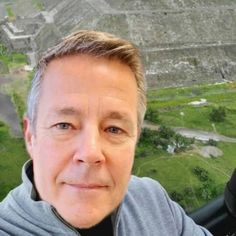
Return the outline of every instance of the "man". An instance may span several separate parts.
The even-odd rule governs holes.
[[[172,202],[164,190],[156,181],[146,178],[131,177],[131,169],[133,164],[135,148],[141,129],[146,106],[145,83],[138,51],[131,43],[106,33],[90,31],[80,31],[69,36],[46,53],[39,63],[28,99],[28,110],[27,115],[24,119],[24,130],[26,146],[31,159],[24,165],[22,174],[23,182],[20,186],[10,192],[0,205],[0,235],[78,235],[151,236],[176,235],[191,236],[212,235],[206,230],[195,224],[176,203]]]

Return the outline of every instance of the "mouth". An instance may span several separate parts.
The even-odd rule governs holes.
[[[98,184],[94,183],[90,184],[84,183],[72,184],[74,183],[66,183],[66,185],[74,189],[76,189],[82,191],[87,191],[100,190],[104,190],[108,188],[108,186],[106,185]]]

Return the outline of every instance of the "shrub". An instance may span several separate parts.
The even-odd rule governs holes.
[[[175,132],[170,128],[166,126],[162,125],[161,125],[158,131],[159,134],[161,138],[165,139],[169,139],[172,138],[175,134]]]
[[[207,201],[208,201],[218,196],[217,189],[214,182],[210,179],[209,180],[209,181],[204,182],[202,186],[201,187],[197,189],[198,195],[203,199]]]
[[[158,135],[157,131],[151,130],[147,128],[144,128],[141,133],[139,141],[140,144],[145,144],[154,145],[155,143],[155,141]]]
[[[214,122],[223,122],[225,120],[226,116],[226,111],[225,107],[219,106],[221,107],[215,108],[213,108],[209,116],[210,120]]]
[[[154,110],[153,108],[148,108],[146,112],[145,117],[144,119],[150,121],[154,123],[160,123],[159,113],[158,110]]]
[[[197,166],[193,168],[193,173],[197,176],[200,181],[204,182],[209,180],[209,172],[204,169],[204,168]]]
[[[154,147],[155,148],[160,148],[166,151],[170,148],[171,146],[174,151],[175,152],[179,152],[183,151],[191,145],[194,141],[194,139],[190,139],[176,133],[170,128],[165,126],[160,126],[159,130],[158,131],[147,129],[149,128],[144,128],[142,131],[139,142],[140,145],[144,144],[145,145],[150,145]]]
[[[170,193],[170,195],[171,199],[177,202],[179,202],[184,199],[183,195],[180,193],[176,191],[174,191]]]
[[[217,141],[213,140],[214,139],[209,139],[207,143],[207,145],[213,146],[217,146],[218,145]]]
[[[17,92],[13,91],[12,96],[12,100],[14,104],[19,118],[21,119],[23,117],[26,107],[24,100],[22,98]],[[21,124],[22,126],[22,123]]]
[[[190,197],[194,197],[194,190],[190,187],[186,187],[185,189],[184,187],[183,193],[185,196]]]

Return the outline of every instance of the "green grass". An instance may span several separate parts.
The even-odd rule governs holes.
[[[8,70],[13,68],[18,67],[18,66],[27,64],[27,56],[24,54],[23,53],[9,52],[4,45],[0,43],[0,59],[1,63],[3,63],[6,67],[7,65]]]
[[[14,103],[19,119],[20,117],[20,121],[22,119],[26,110],[26,105],[21,95],[15,91],[14,91],[12,95],[13,105]]]
[[[161,123],[165,125],[171,126],[191,128],[199,129],[209,131],[213,131],[212,121],[210,121],[209,116],[210,113],[213,108],[218,106],[222,106],[226,107],[227,111],[226,119],[224,122],[214,123],[217,132],[223,135],[234,137],[236,137],[236,83],[231,83],[216,85],[212,85],[196,86],[192,88],[172,88],[155,90],[149,92],[148,96],[150,100],[148,104],[150,108],[159,110]],[[199,107],[195,107],[188,104],[190,102],[194,101],[198,101],[202,98],[207,99],[207,105]]]
[[[6,4],[6,8],[7,14],[9,18],[10,21],[14,21],[16,19],[15,14],[10,4]]]
[[[45,6],[44,5],[41,1],[37,0],[32,0],[33,4],[36,6],[39,11],[44,11],[45,10]]]
[[[4,198],[8,192],[16,186],[21,182],[21,168],[23,164],[27,159],[27,155],[26,153],[23,139],[19,138],[14,138],[9,134],[9,130],[7,126],[0,122],[0,175],[0,200]]]
[[[216,145],[224,152],[223,156],[216,158],[206,158],[202,157],[193,150],[176,154],[169,154],[152,146],[139,144],[136,152],[136,156],[133,171],[133,173],[139,176],[148,176],[157,180],[166,188],[169,194],[175,192],[182,195],[184,197],[178,201],[188,212],[190,212],[208,202],[207,201],[216,197],[215,195],[223,192],[225,184],[229,179],[236,165],[236,160],[235,156],[236,150],[236,143],[225,143],[221,142]],[[228,83],[213,85],[206,85],[196,86],[189,88],[169,88],[152,90],[148,92],[148,107],[159,111],[158,114],[160,120],[158,124],[162,124],[173,127],[183,127],[215,132],[231,137],[236,137],[236,82]],[[200,189],[206,184],[198,179],[193,172],[193,167],[198,167],[202,168],[208,172],[210,181],[209,187],[212,191],[212,195],[209,195],[208,200],[201,195]],[[209,118],[209,115],[213,107],[224,106],[226,109],[226,120],[223,122],[215,122],[213,126]],[[187,104],[190,102],[199,100],[202,98],[207,99],[207,104],[200,107],[195,107]],[[206,145],[206,144],[199,142],[194,143],[199,147]],[[190,191],[191,193],[188,197],[185,191]]]
[[[191,211],[201,206],[207,202],[198,195],[198,188],[202,187],[202,182],[193,174],[192,169],[197,166],[201,167],[208,171],[210,177],[213,181],[212,185],[217,189],[218,193],[224,192],[223,191],[225,184],[229,179],[236,165],[235,152],[236,154],[236,144],[226,143],[219,143],[218,146],[224,152],[223,156],[216,158],[204,158],[195,153],[190,151],[185,153],[173,154],[169,154],[163,151],[158,152],[154,150],[151,151],[149,146],[147,149],[149,154],[142,158],[135,158],[133,173],[139,176],[148,176],[159,181],[166,189],[170,193],[174,191],[183,194],[186,188],[191,188],[195,194],[191,199],[186,198],[179,203],[188,211]],[[144,152],[143,147],[137,149],[140,149]]]

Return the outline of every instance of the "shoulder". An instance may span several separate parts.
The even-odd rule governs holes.
[[[17,228],[17,223],[19,223],[19,215],[21,214],[18,214],[19,205],[20,205],[17,200],[17,197],[20,191],[21,191],[21,187],[19,186],[8,193],[8,194],[0,203],[0,229],[1,235],[9,235],[7,234],[3,234],[3,232],[11,232],[12,228]]]
[[[165,189],[161,185],[158,181],[152,179],[147,177],[140,177],[132,176],[129,185],[127,195],[127,199],[129,203],[139,206],[139,208],[144,208],[148,215],[153,214],[157,217],[161,217],[163,220],[166,216],[169,219],[173,219],[174,222],[177,217],[178,219],[181,214],[185,214],[183,210],[176,202],[172,201]]]
[[[156,181],[152,179],[145,177],[141,178],[132,176],[129,183],[128,190],[123,201],[122,206],[121,214],[123,218],[123,225],[126,225],[128,221],[130,226],[131,224],[134,230],[135,226],[137,231],[138,232],[142,232],[143,235],[148,235],[148,232],[157,233],[161,235],[179,235],[177,234],[172,234],[172,232],[178,232],[179,230],[176,225],[172,203],[167,194],[161,185]]]
[[[158,181],[145,177],[142,178],[138,177],[132,176],[129,183],[128,190],[126,195],[122,206],[123,216],[125,218],[131,223],[133,227],[138,224],[137,229],[143,231],[143,236],[149,232],[157,233],[157,232],[161,235],[182,235],[184,236],[191,235],[195,236],[212,235],[199,226],[198,226],[186,215],[184,211],[176,202],[172,201],[165,190]]]
[[[136,189],[141,187],[141,188],[145,187],[143,188],[150,188],[155,187],[162,188],[159,182],[148,177],[139,177],[132,175],[130,180],[129,183],[129,190],[130,188],[132,189]]]
[[[128,190],[128,194],[138,194],[139,197],[144,200],[144,199],[149,201],[151,200],[156,202],[157,198],[159,202],[162,199],[166,201],[168,199],[169,199],[168,195],[165,190],[160,184],[159,182],[150,178],[146,177],[142,177],[132,176],[129,183]],[[145,198],[142,197],[145,196]]]

